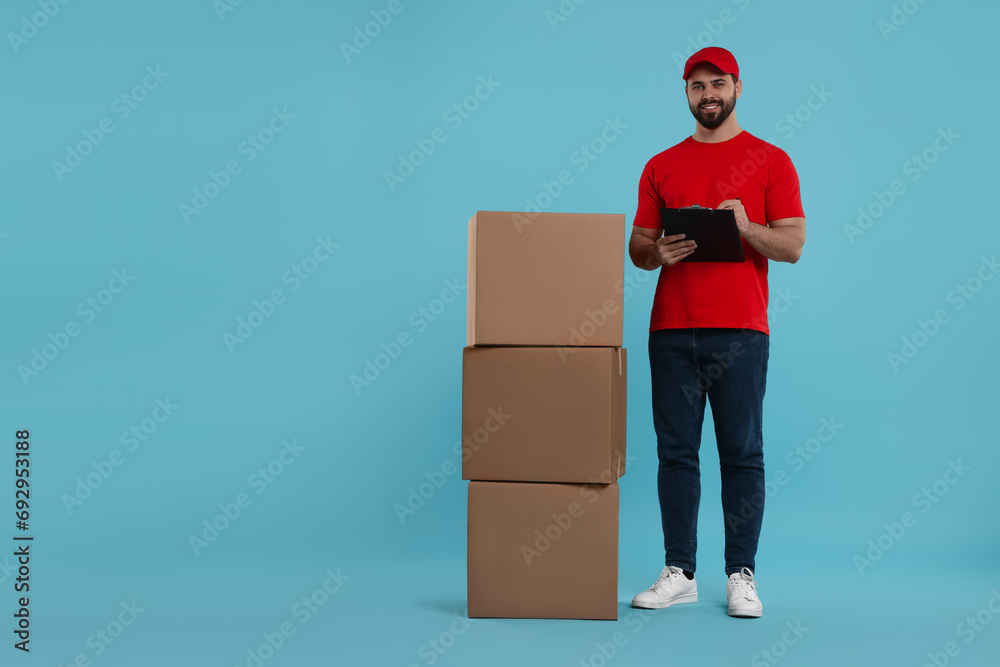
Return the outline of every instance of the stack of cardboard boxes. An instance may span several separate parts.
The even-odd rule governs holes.
[[[469,222],[468,311],[468,345],[463,349],[462,477],[470,481],[468,504],[468,611],[470,617],[617,619],[618,480],[625,471],[626,391],[626,352],[623,348],[623,281],[626,226],[625,215],[541,213],[531,219],[520,213],[479,211]]]

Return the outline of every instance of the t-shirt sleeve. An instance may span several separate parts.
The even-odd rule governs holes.
[[[638,194],[638,203],[634,225],[643,227],[656,229],[662,227],[660,209],[665,206],[655,185],[651,163],[647,163],[644,168],[640,180]]]
[[[769,170],[768,181],[765,196],[765,222],[786,218],[797,217],[804,217],[800,194],[800,188],[798,176],[792,161],[784,151],[778,150],[772,157]]]

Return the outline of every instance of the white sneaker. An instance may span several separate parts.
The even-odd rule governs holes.
[[[757,618],[762,616],[762,604],[756,592],[757,585],[752,571],[745,567],[738,573],[734,573],[729,576],[727,584],[728,612],[729,616]]]
[[[697,602],[698,597],[696,579],[687,580],[681,568],[674,566],[665,566],[655,583],[647,590],[640,593],[633,598],[632,607],[651,609],[659,609],[668,607],[674,604]]]

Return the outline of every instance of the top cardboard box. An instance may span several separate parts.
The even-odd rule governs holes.
[[[531,215],[520,212],[478,211],[469,221],[468,298],[467,345],[598,346],[621,347],[623,343],[623,296],[626,219],[624,214],[581,214],[546,212]]]

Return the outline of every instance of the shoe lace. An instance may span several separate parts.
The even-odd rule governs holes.
[[[731,580],[735,595],[749,599],[751,599],[757,588],[758,584],[754,579],[753,572],[744,566],[736,578]]]
[[[677,577],[682,576],[682,569],[675,566],[667,566],[661,573],[659,577],[652,587],[657,589],[671,587],[674,581]]]

